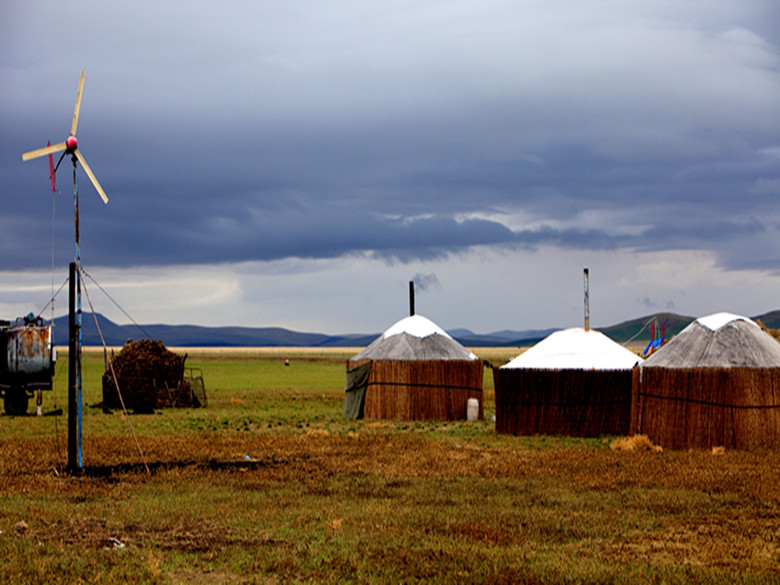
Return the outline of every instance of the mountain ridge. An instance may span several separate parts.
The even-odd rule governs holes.
[[[236,326],[210,327],[194,325],[172,325],[158,324],[136,325],[118,325],[98,312],[97,320],[107,346],[122,346],[129,339],[156,339],[171,347],[278,347],[282,346],[301,347],[365,347],[382,333],[330,335],[319,333],[293,331],[282,327],[246,327]],[[656,323],[655,338],[659,340],[663,332],[668,340],[693,321],[694,317],[662,312],[626,321],[610,326],[597,329],[618,343],[631,341],[643,342],[651,340],[652,324]],[[532,345],[560,328],[517,330],[506,329],[499,331],[479,335],[468,329],[460,328],[447,332],[464,346],[471,347],[502,346],[519,347]],[[92,313],[82,313],[82,343],[86,346],[99,346],[103,344]],[[56,317],[53,337],[55,345],[66,346],[68,342],[68,316]],[[775,310],[750,318],[761,321],[769,328],[780,329],[780,310]]]

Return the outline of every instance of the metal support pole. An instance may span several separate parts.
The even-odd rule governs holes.
[[[80,270],[79,206],[78,201],[77,166],[77,157],[73,155],[74,212],[75,234],[75,262],[70,263],[69,280],[69,382],[68,427],[68,468],[72,471],[79,472],[83,469],[82,456],[82,378],[81,374],[82,320]]]
[[[77,471],[81,469],[80,446],[78,439],[79,434],[78,430],[77,383],[77,369],[78,337],[75,306],[76,294],[76,263],[72,262],[69,266],[69,318],[68,322],[69,340],[68,400],[68,470]]]
[[[410,316],[415,316],[415,308],[414,285],[414,281],[409,281],[409,290],[410,312]]]
[[[76,289],[77,307],[76,318],[77,340],[76,358],[77,398],[77,437],[78,469],[81,470],[83,466],[82,455],[82,425],[83,417],[82,376],[82,317],[81,294],[81,283],[80,262],[76,268]]]

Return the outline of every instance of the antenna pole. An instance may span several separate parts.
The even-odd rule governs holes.
[[[589,300],[589,270],[586,266],[584,269],[584,325],[585,331],[590,331],[590,323]]]
[[[410,316],[415,316],[415,306],[414,285],[414,281],[409,281],[409,290],[410,312]]]

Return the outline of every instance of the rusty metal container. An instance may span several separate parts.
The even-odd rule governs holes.
[[[35,391],[51,390],[56,360],[56,349],[52,343],[52,327],[43,323],[42,319],[30,315],[12,323],[8,321],[0,321],[0,395],[4,400],[6,414],[17,415],[26,413],[28,401]],[[41,400],[39,392],[38,399],[39,412]]]
[[[50,326],[28,325],[8,327],[5,332],[6,342],[6,371],[10,374],[32,375],[50,372],[55,359],[52,343]]]

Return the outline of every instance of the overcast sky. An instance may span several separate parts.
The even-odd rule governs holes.
[[[50,192],[47,158],[22,163],[22,153],[68,137],[81,69],[86,75],[77,136],[81,151],[111,200],[104,206],[82,168],[78,168],[83,268],[139,323],[272,326],[327,333],[380,332],[408,313],[408,280],[417,281],[417,311],[447,329],[463,327],[482,333],[499,330],[578,326],[583,318],[582,269],[589,266],[592,325],[603,326],[665,310],[696,317],[724,310],[750,316],[780,308],[780,2],[770,1],[436,1],[134,2],[12,2],[5,2],[0,23],[0,243],[0,319],[41,311],[65,279],[74,250],[72,165],[66,159],[57,174],[58,195]],[[121,323],[128,318],[93,285],[89,292],[96,310]],[[54,303],[57,316],[67,311],[66,288]]]

